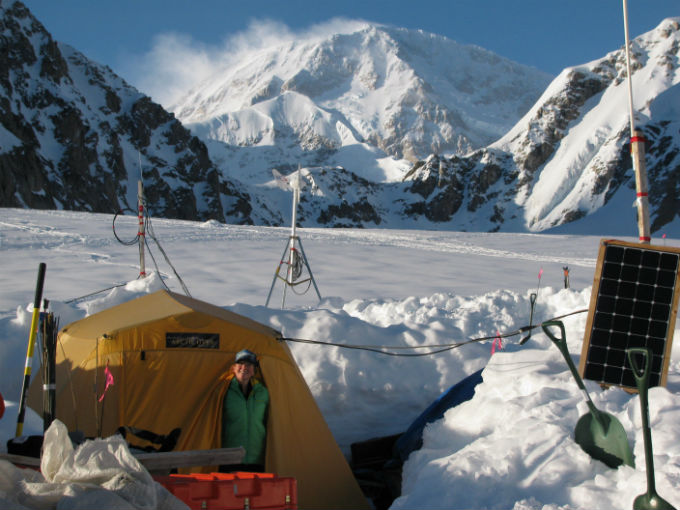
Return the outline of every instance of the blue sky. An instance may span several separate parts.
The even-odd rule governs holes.
[[[187,67],[197,53],[213,55],[225,49],[225,42],[237,36],[257,37],[265,32],[271,38],[279,32],[295,33],[339,17],[352,20],[359,19],[436,33],[465,44],[475,44],[500,55],[555,75],[566,67],[581,64],[598,58],[624,45],[623,0],[342,0],[331,2],[324,0],[109,0],[25,0],[26,4],[57,40],[70,44],[93,60],[108,65],[128,81],[143,91],[162,70],[157,60],[175,54],[177,59],[187,58]],[[630,36],[634,37],[654,28],[666,17],[680,16],[680,0],[628,0]]]

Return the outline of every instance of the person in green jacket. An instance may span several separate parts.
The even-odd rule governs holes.
[[[220,465],[220,472],[239,471],[263,472],[264,468],[266,445],[266,426],[269,398],[269,392],[262,382],[254,376],[259,365],[256,354],[244,348],[236,354],[235,361],[230,370],[232,375],[228,380],[228,388],[223,402],[221,447],[228,448],[243,446],[246,451],[242,465]]]

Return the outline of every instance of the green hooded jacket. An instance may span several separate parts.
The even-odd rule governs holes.
[[[230,382],[224,400],[222,420],[222,447],[229,448],[244,446],[246,453],[242,463],[247,464],[257,464],[264,465],[266,444],[266,423],[269,400],[269,393],[266,387],[257,379],[252,379],[252,388],[247,398],[242,391],[238,382],[234,376]]]

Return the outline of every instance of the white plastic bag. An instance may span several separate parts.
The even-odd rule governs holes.
[[[153,510],[157,509],[188,510],[187,506],[154,480],[149,473],[131,453],[124,439],[118,435],[103,439],[88,440],[74,450],[65,425],[56,419],[45,433],[41,463],[42,474],[29,470],[21,470],[6,462],[0,462],[0,504],[3,509],[30,510],[92,509],[107,510]]]

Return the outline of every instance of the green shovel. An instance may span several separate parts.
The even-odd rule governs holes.
[[[561,352],[578,386],[585,396],[590,412],[580,417],[575,428],[575,441],[588,455],[612,468],[617,468],[622,464],[634,466],[633,456],[625,430],[619,420],[609,413],[597,409],[592,401],[568,351],[564,326],[561,321],[548,321],[541,324],[543,330]],[[559,327],[561,335],[558,339],[550,330],[553,325]]]
[[[651,432],[649,422],[648,392],[652,351],[646,348],[629,348],[626,352],[638,388],[641,406],[641,413],[647,476],[647,492],[636,497],[633,506],[634,510],[658,509],[663,510],[676,510],[673,506],[656,493],[655,484]],[[638,357],[642,357],[643,361],[642,366],[638,365]]]

